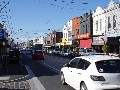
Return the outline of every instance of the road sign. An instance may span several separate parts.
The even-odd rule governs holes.
[[[0,39],[3,39],[4,37],[4,30],[2,29],[0,29]]]

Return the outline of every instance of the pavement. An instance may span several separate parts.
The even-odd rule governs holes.
[[[30,87],[29,80],[30,76],[28,74],[26,70],[25,65],[21,65],[21,67],[18,66],[20,65],[14,64],[10,64],[6,67],[7,66],[2,66],[0,70],[0,90],[31,90],[31,85]]]
[[[2,64],[0,64],[0,90],[32,90],[30,85],[29,82],[30,78],[31,78],[26,68],[26,65],[22,64],[22,65],[17,64],[19,63],[7,63],[6,60],[2,60],[1,58],[0,57],[0,61],[1,59],[2,61]]]
[[[0,55],[0,90],[45,90],[45,89],[41,83],[38,79],[34,74],[30,67],[28,65],[22,64],[21,65],[15,62],[9,62],[8,64],[8,56],[4,56],[2,59]],[[27,59],[28,59],[28,57],[24,57],[23,59],[22,57],[23,61]]]

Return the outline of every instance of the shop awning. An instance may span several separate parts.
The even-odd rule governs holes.
[[[80,48],[91,48],[92,46],[92,39],[88,39],[84,40],[80,40]]]

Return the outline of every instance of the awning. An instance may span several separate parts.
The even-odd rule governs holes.
[[[88,39],[84,40],[80,40],[80,48],[91,48],[92,44],[92,39]]]
[[[104,41],[100,38],[102,37],[93,37],[93,40],[92,45],[104,45]]]

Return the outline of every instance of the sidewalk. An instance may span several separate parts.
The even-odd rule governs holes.
[[[21,67],[17,64],[12,63],[14,64],[8,64],[7,67],[5,63],[3,63],[0,69],[0,90],[31,90],[31,88],[28,82],[29,76],[25,67],[25,65],[21,65]]]

